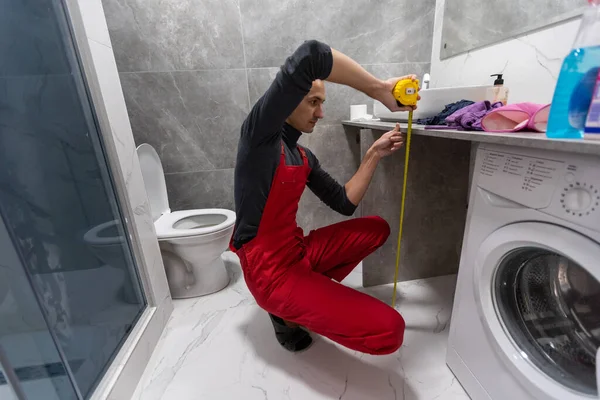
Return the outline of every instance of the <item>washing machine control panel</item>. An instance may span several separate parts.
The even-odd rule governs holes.
[[[557,217],[600,231],[600,157],[533,149],[486,144],[479,147],[474,174],[478,186],[497,195],[530,208],[537,209]]]

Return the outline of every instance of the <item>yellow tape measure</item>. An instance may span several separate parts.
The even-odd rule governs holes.
[[[399,269],[400,259],[401,242],[403,230],[403,224],[405,208],[407,186],[408,170],[410,149],[412,128],[412,122],[413,112],[410,110],[408,119],[407,138],[406,143],[405,158],[404,173],[400,213],[400,219],[398,237],[396,260],[392,301],[392,307],[395,307]]]
[[[394,282],[392,301],[392,307],[395,307],[396,300],[397,286],[399,271],[401,243],[402,236],[407,186],[409,159],[412,129],[413,111],[409,111],[407,134],[406,142],[405,159],[403,185],[401,203],[398,238]],[[402,105],[416,105],[418,100],[419,81],[407,79],[397,82],[393,90],[393,94],[396,100]]]
[[[400,105],[409,106],[415,106],[418,100],[419,80],[404,79],[397,82],[394,87],[392,93],[394,97]]]

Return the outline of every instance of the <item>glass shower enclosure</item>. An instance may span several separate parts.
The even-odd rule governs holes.
[[[64,3],[60,0],[0,0],[0,399],[89,399],[147,306],[122,207],[119,202],[105,147]]]

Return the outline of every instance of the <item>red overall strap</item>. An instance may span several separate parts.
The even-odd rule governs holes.
[[[286,165],[285,158],[285,149],[282,141],[281,146],[280,161],[275,173],[269,194],[258,229],[257,237],[251,241],[255,241],[258,237],[267,234],[285,235],[291,238],[298,235],[298,228],[296,222],[296,215],[300,198],[304,190],[310,170],[305,150],[301,147],[297,146],[303,161],[302,165],[297,166],[293,165]],[[234,252],[238,251],[233,245],[233,234],[229,244],[230,250]]]
[[[302,148],[298,147],[300,153],[303,159],[303,165],[287,165],[285,161],[285,151],[282,143],[281,151],[280,162],[275,174],[258,230],[257,237],[263,235],[276,235],[279,239],[283,236],[290,237],[294,236],[297,232],[296,215],[298,208],[298,204],[304,190],[310,170],[305,152]]]

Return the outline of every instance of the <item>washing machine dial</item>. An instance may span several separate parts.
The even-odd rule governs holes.
[[[562,206],[566,211],[568,213],[577,216],[581,216],[588,215],[597,209],[600,202],[600,192],[592,185],[587,185],[586,183],[574,182],[563,190],[561,202]]]
[[[592,202],[592,195],[586,190],[582,188],[574,188],[566,192],[565,199],[565,206],[569,209],[576,212],[580,211],[584,211],[588,209]]]

